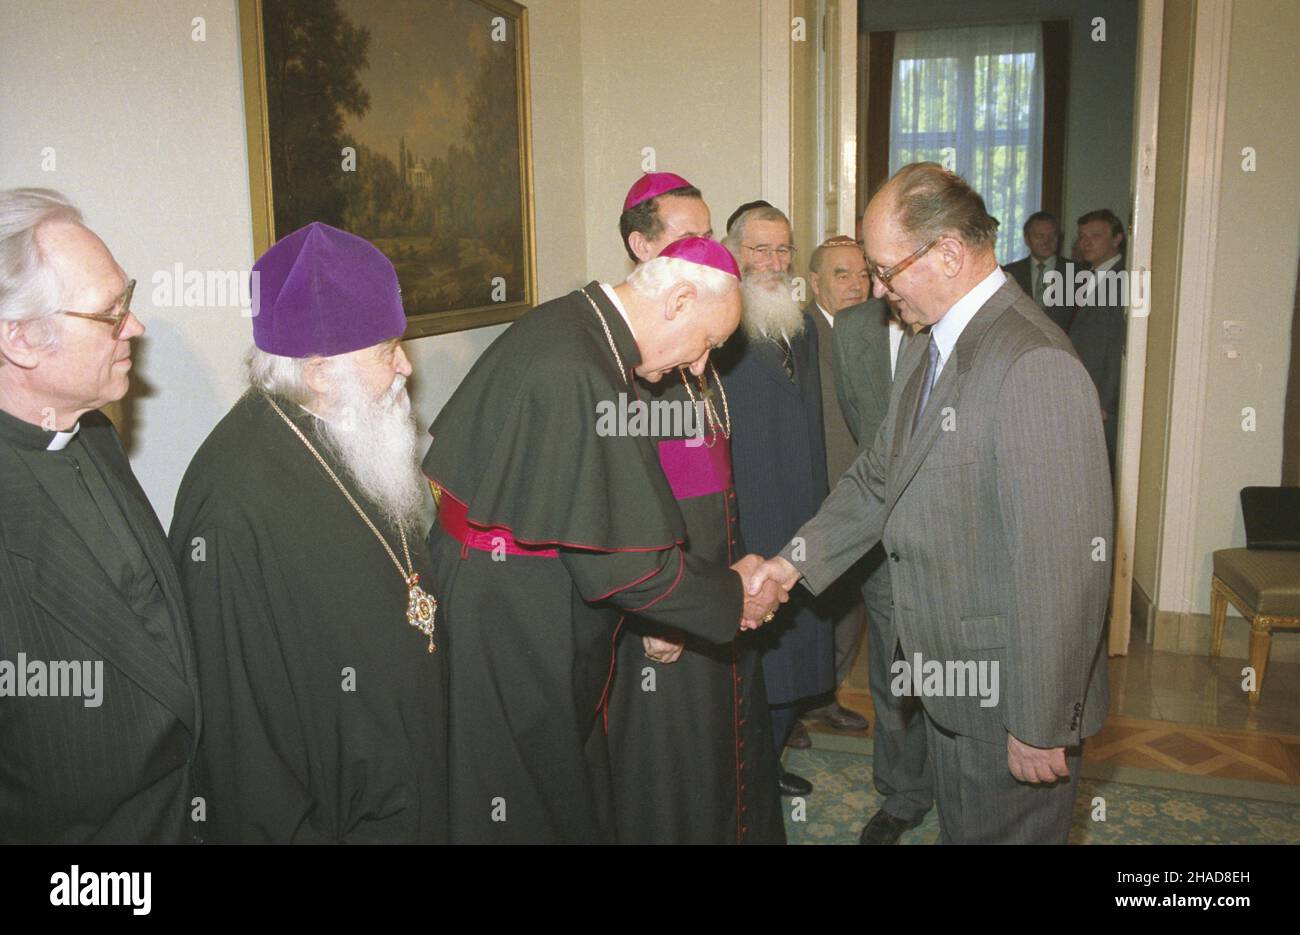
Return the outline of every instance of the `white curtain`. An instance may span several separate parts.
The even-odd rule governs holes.
[[[890,173],[911,162],[933,160],[953,169],[983,196],[989,213],[1000,221],[997,251],[999,262],[1007,263],[1025,254],[1021,229],[1027,217],[1041,208],[1043,93],[1041,25],[1026,24],[897,32],[895,43],[891,114]]]

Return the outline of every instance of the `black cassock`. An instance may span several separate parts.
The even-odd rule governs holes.
[[[778,344],[736,334],[718,354],[717,365],[730,398],[733,423],[732,454],[740,519],[740,540],[745,550],[767,556],[776,554],[817,511],[828,492],[817,335],[811,316],[804,312],[804,331],[790,341],[795,379],[785,372]],[[775,707],[834,690],[834,650],[830,606],[797,586],[772,622],[754,635],[763,650],[763,667],[769,702]]]
[[[761,658],[752,635],[743,635],[722,646],[688,635],[679,660],[663,665],[645,657],[642,635],[666,635],[662,628],[637,616],[626,618],[605,719],[615,786],[615,806],[619,843],[785,843]],[[705,428],[705,437],[689,438],[691,427],[659,420],[657,444],[660,462],[685,520],[689,553],[724,566],[737,560],[737,520],[728,437]],[[680,412],[700,397],[697,389],[691,397],[678,374],[671,374],[642,394],[650,405],[666,404],[665,413]],[[711,380],[714,405],[720,418],[725,411],[715,380]]]
[[[407,588],[387,553],[315,459],[259,393],[249,393],[221,420],[195,456],[180,487],[170,537],[193,621],[205,718],[199,754],[208,789],[206,839],[216,842],[441,842],[446,840],[446,633],[439,626],[436,653],[427,652],[428,639],[406,623]],[[331,467],[401,559],[400,536],[332,461]],[[330,458],[307,413],[283,399],[276,401],[326,459]],[[421,540],[408,537],[415,566],[427,586],[429,568]]]
[[[735,637],[744,605],[740,578],[723,565],[710,564],[684,550],[685,525],[649,435],[598,432],[602,407],[635,400],[638,391],[631,370],[641,361],[633,335],[596,283],[525,313],[486,350],[433,423],[424,470],[440,492],[439,520],[430,532],[435,591],[447,627],[456,635],[450,656],[450,792],[454,842],[610,842],[616,839],[606,735],[600,727],[600,708],[612,673],[618,621],[625,610],[725,645]]]

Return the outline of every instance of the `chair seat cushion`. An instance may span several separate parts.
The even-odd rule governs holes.
[[[1251,606],[1256,614],[1300,618],[1300,552],[1263,550],[1237,548],[1213,552],[1213,574]]]

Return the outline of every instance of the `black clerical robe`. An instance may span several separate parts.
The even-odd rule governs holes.
[[[741,635],[725,646],[680,633],[670,633],[644,618],[630,616],[619,639],[617,664],[605,715],[614,783],[617,830],[620,843],[785,843],[761,658],[751,635]],[[659,461],[686,523],[688,553],[724,566],[737,560],[738,524],[728,436],[705,427],[707,420],[697,419],[696,424],[656,420]],[[672,373],[655,386],[641,388],[650,406],[664,405],[665,415],[687,411],[696,420],[698,389],[689,395],[680,375]],[[685,637],[685,648],[675,663],[656,663],[644,655],[643,635]],[[710,382],[719,418],[725,413],[716,379]]]
[[[93,410],[81,416],[80,431],[62,450],[46,450],[55,434],[0,412],[0,705],[0,843],[184,843],[201,836],[201,824],[191,822],[196,744],[202,727],[198,683],[183,596],[161,526],[133,474],[117,433],[105,415]]]
[[[439,520],[429,533],[436,593],[455,640],[451,650],[450,757],[452,840],[483,842],[609,842],[615,839],[607,748],[598,713],[611,675],[618,622],[625,610],[725,645],[735,637],[743,608],[743,588],[736,573],[684,551],[685,525],[648,434],[600,431],[602,408],[636,400],[639,391],[631,371],[641,360],[630,328],[596,283],[524,314],[484,352],[430,428],[433,439],[423,468],[440,493]]]
[[[209,778],[208,837],[217,842],[440,842],[446,840],[446,634],[440,627],[434,638],[439,651],[428,653],[428,639],[406,623],[407,589],[389,555],[308,450],[259,394],[250,392],[224,417],[195,455],[179,490],[170,539],[194,621],[202,694],[210,708],[199,752]],[[401,559],[400,536],[334,462],[330,465]],[[329,456],[307,412],[283,400],[276,401],[328,461]],[[430,572],[419,537],[410,542],[411,557],[425,584]]]

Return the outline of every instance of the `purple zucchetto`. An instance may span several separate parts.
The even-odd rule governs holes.
[[[253,322],[254,343],[264,352],[294,358],[314,356],[330,357],[369,347],[403,335],[407,324],[395,270],[389,259],[367,240],[319,222],[314,222],[278,240],[254,265],[257,304]]]
[[[624,214],[637,205],[674,189],[694,187],[689,181],[675,174],[666,172],[644,174],[632,185],[627,194],[623,208]]]
[[[672,242],[659,253],[659,257],[668,257],[684,260],[716,269],[739,279],[740,273],[736,260],[730,251],[717,241],[701,237],[689,237]]]

